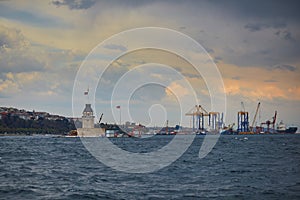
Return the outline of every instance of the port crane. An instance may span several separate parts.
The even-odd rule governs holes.
[[[272,125],[273,131],[275,130],[275,126],[277,115],[277,111],[275,111],[275,115],[272,117],[272,121],[268,120],[265,122],[261,123],[261,127],[263,125],[267,125],[267,132],[270,133],[270,125]]]
[[[209,131],[214,132],[219,131],[219,130],[223,125],[223,114],[222,112],[221,116],[219,112],[208,112],[200,105],[196,105],[187,113],[185,114],[188,116],[192,116],[193,124],[193,131],[195,131],[195,124],[196,126],[196,131],[203,131],[205,130],[204,123],[204,117],[208,117],[208,121]]]
[[[191,116],[192,116],[193,122],[193,132],[195,128],[195,124],[196,122],[197,131],[204,130],[204,116],[209,116],[209,113],[200,105],[195,105],[195,107],[194,107],[187,113],[184,115]]]
[[[248,112],[245,111],[245,107],[243,102],[241,102],[241,104],[242,110],[238,112],[237,118],[238,120],[238,126],[237,130],[239,134],[247,134],[252,132],[249,132],[249,116]]]
[[[244,102],[241,102],[242,112],[245,112],[245,107]]]
[[[258,102],[258,103],[254,117],[252,122],[252,126],[250,127],[250,131],[253,131],[253,129],[257,116],[260,106],[260,102]]]

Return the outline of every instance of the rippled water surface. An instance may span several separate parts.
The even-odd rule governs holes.
[[[167,167],[155,172],[146,174],[130,174],[116,171],[107,167],[92,156],[84,147],[79,138],[27,137],[0,137],[0,199],[7,199],[207,199],[300,199],[300,135],[253,135],[245,136],[221,136],[213,150],[203,159],[198,159],[198,153],[203,140],[203,136],[197,136],[192,145],[182,157]],[[126,138],[114,139],[113,142],[122,148],[135,152],[147,152],[166,144],[172,139],[167,136],[157,136],[149,139],[138,139]]]

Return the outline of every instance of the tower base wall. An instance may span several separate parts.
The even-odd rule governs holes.
[[[77,129],[78,135],[78,137],[105,137],[105,129],[101,128],[79,128]]]

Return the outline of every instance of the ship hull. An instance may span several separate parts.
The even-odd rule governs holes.
[[[284,130],[277,130],[278,133],[287,134],[295,134],[297,130],[297,127],[289,127],[288,129]]]

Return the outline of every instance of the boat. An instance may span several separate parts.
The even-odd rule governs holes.
[[[78,137],[78,133],[77,130],[72,130],[64,137]]]
[[[156,133],[156,135],[176,135],[182,127],[181,127],[178,125],[177,125],[174,127],[169,127],[168,124],[168,119],[166,122],[166,126],[162,128],[159,132]]]
[[[163,127],[160,131],[155,134],[158,135],[176,135],[177,133],[177,132],[176,128],[172,127]]]
[[[298,128],[295,126],[293,126],[286,128],[286,126],[283,122],[282,120],[277,126],[276,132],[279,133],[283,133],[292,134],[296,133],[296,132]]]
[[[104,131],[105,129],[105,136],[109,138],[113,138],[126,137],[133,137],[135,136],[128,133],[121,129],[118,125],[114,124],[107,124],[101,123],[100,126]]]
[[[229,124],[228,127],[223,127],[225,128],[220,129],[220,134],[225,135],[233,135],[237,134],[237,132],[233,130],[233,128],[235,125],[235,123],[231,124]]]

